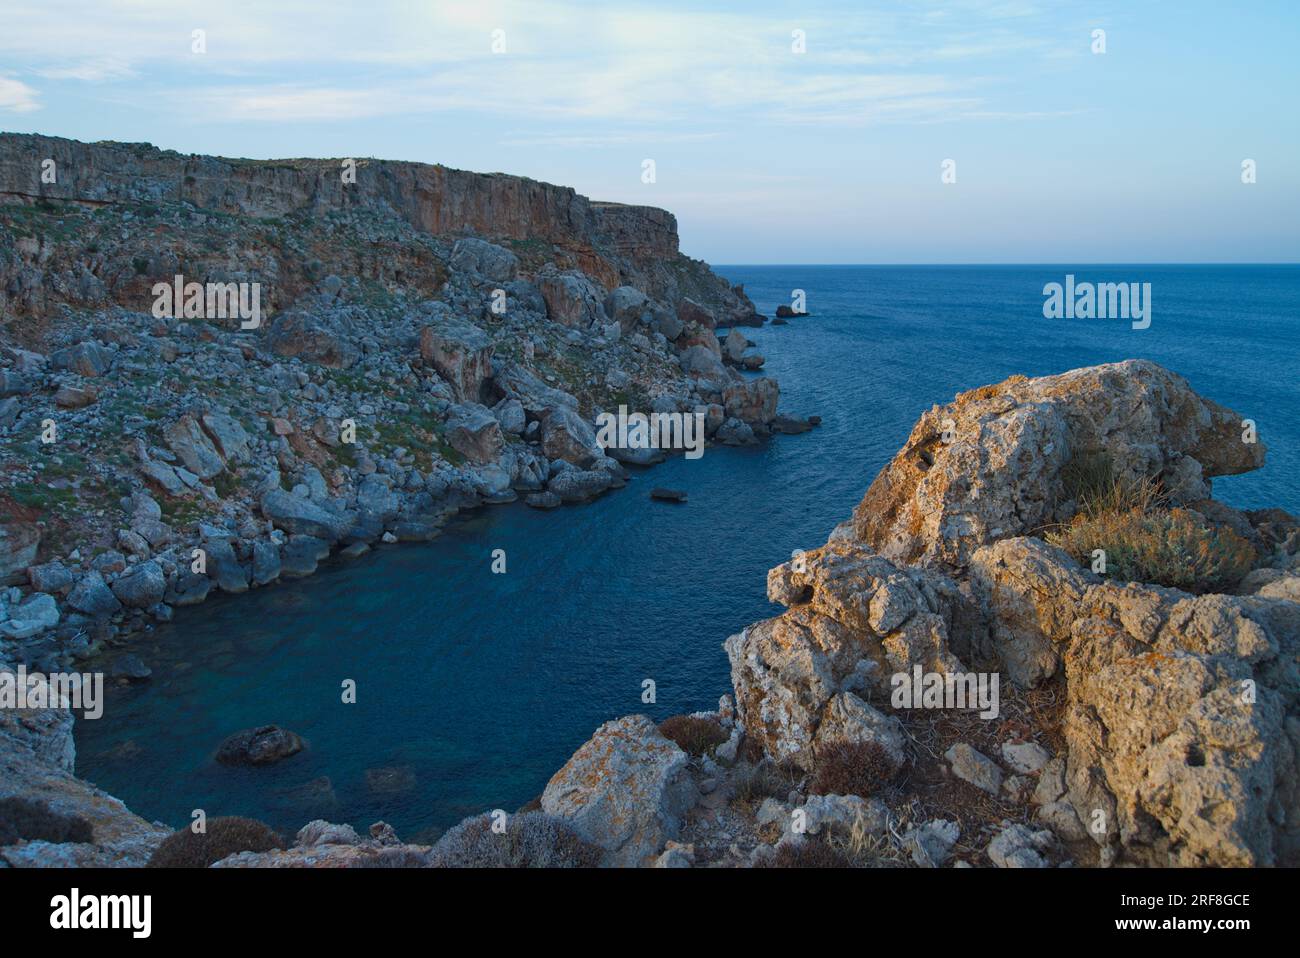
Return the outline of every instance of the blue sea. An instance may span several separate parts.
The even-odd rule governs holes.
[[[810,316],[745,331],[767,358],[766,372],[780,379],[785,412],[823,417],[821,428],[750,449],[711,448],[700,460],[674,459],[589,506],[540,513],[518,504],[481,510],[434,543],[381,548],[355,562],[330,564],[317,576],[190,608],[134,646],[155,671],[151,682],[110,691],[104,719],[77,723],[78,771],[148,818],[184,826],[192,813],[252,815],[289,830],[318,815],[363,827],[383,818],[406,840],[426,838],[467,815],[493,808],[512,810],[540,794],[552,772],[605,720],[641,710],[657,718],[714,706],[731,685],[722,643],[728,635],[776,611],[765,598],[765,572],[799,548],[817,546],[849,513],[923,410],[962,391],[1019,373],[1034,376],[1133,357],[1152,359],[1185,376],[1196,390],[1256,420],[1269,460],[1260,472],[1215,481],[1216,496],[1240,508],[1300,505],[1300,266],[1112,266],[959,267],[719,266],[767,315],[804,289]],[[1151,283],[1151,328],[1135,331],[1126,320],[1044,319],[1042,288],[1071,272],[1077,281]],[[212,757],[218,743],[235,730],[273,722],[307,737],[310,749],[275,766],[252,770],[218,767]],[[647,499],[652,484],[684,488],[690,502],[676,506]],[[340,688],[348,678],[357,682],[357,703],[343,704]],[[507,573],[490,571],[494,549],[506,549]],[[646,678],[655,682],[656,703],[641,701]]]

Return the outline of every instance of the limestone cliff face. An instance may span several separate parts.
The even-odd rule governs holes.
[[[34,203],[43,200],[94,206],[113,204],[186,203],[203,210],[268,219],[303,213],[321,215],[332,210],[372,210],[399,217],[417,229],[440,237],[474,233],[493,240],[546,244],[609,290],[621,284],[634,285],[656,298],[672,301],[688,296],[742,315],[753,315],[753,305],[701,265],[680,255],[675,216],[655,207],[594,202],[570,188],[501,173],[483,174],[412,162],[356,159],[354,183],[343,183],[344,159],[299,159],[260,161],[183,154],[143,144],[93,143],[39,135],[0,134],[0,201]],[[42,163],[53,159],[57,182],[42,182]]]

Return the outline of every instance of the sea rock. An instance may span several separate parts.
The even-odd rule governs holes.
[[[87,615],[98,618],[114,615],[122,609],[121,603],[107,585],[102,575],[95,570],[81,576],[67,598],[68,605],[74,609]]]
[[[333,542],[339,540],[347,533],[351,523],[346,516],[336,513],[307,498],[294,495],[281,489],[273,489],[262,496],[260,503],[262,514],[278,528],[292,535],[307,535]]]
[[[274,763],[302,751],[306,744],[297,734],[274,725],[268,725],[239,731],[225,739],[218,748],[216,758],[221,764],[262,766]]]
[[[540,800],[544,812],[566,820],[580,835],[606,849],[605,864],[617,866],[636,866],[659,853],[667,841],[677,836],[682,816],[694,803],[697,795],[688,770],[688,755],[659,732],[655,724],[644,715],[633,715],[605,723],[549,781]]]
[[[167,580],[162,568],[157,561],[151,559],[136,564],[112,583],[111,588],[114,595],[127,608],[148,609],[163,601],[167,587]]]
[[[590,424],[575,411],[566,406],[556,406],[547,409],[542,419],[542,452],[550,459],[564,460],[582,469],[589,467],[602,452],[596,441],[595,433]]]
[[[610,488],[612,480],[608,472],[571,469],[559,473],[552,477],[548,484],[548,491],[564,502],[585,502],[595,498]]]

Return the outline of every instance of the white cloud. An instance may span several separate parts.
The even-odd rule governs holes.
[[[6,77],[0,75],[0,111],[9,111],[21,113],[32,112],[40,109],[37,91],[23,82]]]
[[[453,2],[286,0],[275,5],[235,1],[217,6],[197,0],[46,0],[10,9],[0,41],[0,56],[45,77],[93,82],[131,78],[133,96],[224,121],[341,120],[462,110],[526,119],[673,124],[709,123],[737,116],[801,124],[923,120],[998,110],[963,67],[996,56],[1052,56],[1061,43],[1035,34],[1033,6],[1014,0],[961,0],[939,11],[901,7],[783,20],[755,12],[719,13],[645,4],[604,5],[516,0]],[[796,28],[807,31],[808,53],[792,53],[789,33]],[[207,53],[190,52],[190,31],[206,30]],[[491,53],[492,31],[505,30],[506,54]]]

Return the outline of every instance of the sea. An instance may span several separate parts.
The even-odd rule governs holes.
[[[750,448],[709,448],[700,459],[672,458],[591,504],[541,513],[518,504],[484,508],[458,521],[436,542],[377,548],[357,561],[329,561],[316,576],[186,608],[132,647],[154,670],[150,681],[108,689],[104,718],[76,723],[77,771],[147,818],[182,828],[194,813],[253,816],[289,832],[318,816],[363,828],[385,820],[407,841],[427,841],[465,816],[497,808],[512,811],[541,794],[549,778],[602,722],[637,711],[657,719],[714,707],[731,684],[722,641],[752,623],[780,612],[765,596],[765,573],[800,548],[816,548],[853,508],[924,410],[962,391],[1019,374],[1031,377],[1130,358],[1149,358],[1184,376],[1195,390],[1253,419],[1269,455],[1261,471],[1215,481],[1215,496],[1238,508],[1280,507],[1300,514],[1300,265],[1086,265],[1082,266],[716,266],[769,316],[802,294],[807,316],[745,330],[781,385],[782,410],[822,417],[820,428]],[[1044,318],[1044,286],[1080,282],[1150,283],[1150,326],[1140,330],[1124,319]],[[213,760],[218,743],[237,730],[267,724],[289,728],[308,739],[308,749],[275,765],[252,769],[223,767]],[[686,504],[650,500],[655,484],[687,491]],[[494,551],[505,550],[506,572],[493,572]],[[347,683],[355,683],[355,702],[344,702]]]

